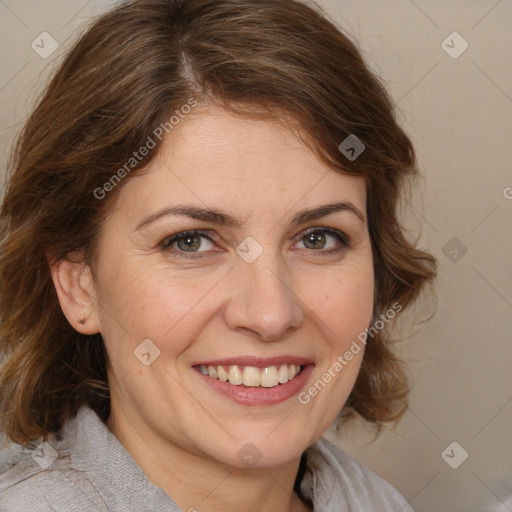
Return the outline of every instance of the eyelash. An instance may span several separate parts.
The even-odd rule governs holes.
[[[300,242],[307,236],[313,233],[319,233],[333,236],[339,242],[340,246],[325,250],[304,249],[314,253],[314,257],[339,253],[350,247],[350,240],[348,236],[342,232],[331,228],[325,228],[313,227],[305,230],[299,240]],[[211,232],[199,230],[191,230],[178,233],[164,239],[160,244],[162,250],[170,252],[170,248],[172,244],[180,240],[189,236],[200,236],[214,243],[216,238],[212,236]],[[199,252],[193,252],[187,253],[186,251],[176,250],[175,252],[181,257],[191,259],[198,259],[206,256]],[[202,251],[207,254],[210,251]]]

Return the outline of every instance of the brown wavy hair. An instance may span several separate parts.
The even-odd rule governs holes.
[[[408,137],[397,124],[394,105],[379,79],[372,74],[353,41],[332,23],[319,9],[296,0],[137,0],[124,2],[92,22],[64,58],[16,140],[9,167],[10,176],[0,212],[0,358],[0,427],[11,440],[24,444],[58,430],[86,403],[106,422],[110,409],[107,369],[108,359],[101,335],[83,335],[74,330],[63,315],[49,271],[48,254],[57,261],[79,251],[93,269],[98,236],[113,201],[125,182],[151,162],[159,149],[160,143],[101,201],[95,194],[171,114],[193,97],[200,103],[215,102],[238,115],[277,120],[285,115],[296,122],[311,150],[336,171],[364,177],[367,189],[367,215],[375,268],[375,319],[397,302],[405,309],[436,276],[436,260],[407,239],[397,216],[406,181],[418,174],[414,150]],[[356,383],[345,408],[378,426],[400,417],[406,406],[409,387],[404,365],[394,353],[392,343],[383,330],[370,337]],[[365,151],[352,162],[337,147],[352,133],[365,144]]]

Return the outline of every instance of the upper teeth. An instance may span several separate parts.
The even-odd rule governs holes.
[[[241,367],[237,365],[227,366],[212,366],[200,365],[199,369],[203,374],[215,379],[235,385],[255,386],[270,387],[276,387],[279,383],[283,384],[286,383],[300,373],[300,366],[293,364],[287,365],[285,364],[278,367],[274,366],[260,368],[249,366]]]

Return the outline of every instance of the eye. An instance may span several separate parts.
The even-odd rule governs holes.
[[[349,239],[344,233],[330,228],[311,228],[304,233],[299,243],[304,244],[305,248],[311,250],[323,253],[321,254],[329,253],[340,252],[349,247]]]
[[[161,249],[181,257],[188,258],[196,258],[206,256],[206,254],[201,254],[216,250],[215,249],[214,237],[213,233],[196,230],[184,231],[166,238],[160,243]],[[304,248],[319,255],[341,252],[350,246],[348,236],[341,232],[330,228],[321,228],[315,227],[307,230],[303,233],[299,243],[305,246],[298,249]]]
[[[185,231],[167,238],[161,243],[162,249],[177,253],[200,253],[212,250],[214,246],[210,233],[199,231]]]

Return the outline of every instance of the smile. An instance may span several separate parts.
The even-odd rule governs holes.
[[[285,384],[297,377],[305,367],[295,364],[282,364],[275,366],[271,366],[260,368],[253,366],[229,365],[230,366],[219,365],[215,366],[209,365],[199,365],[197,368],[202,374],[211,378],[237,386],[273,388],[281,384]]]

